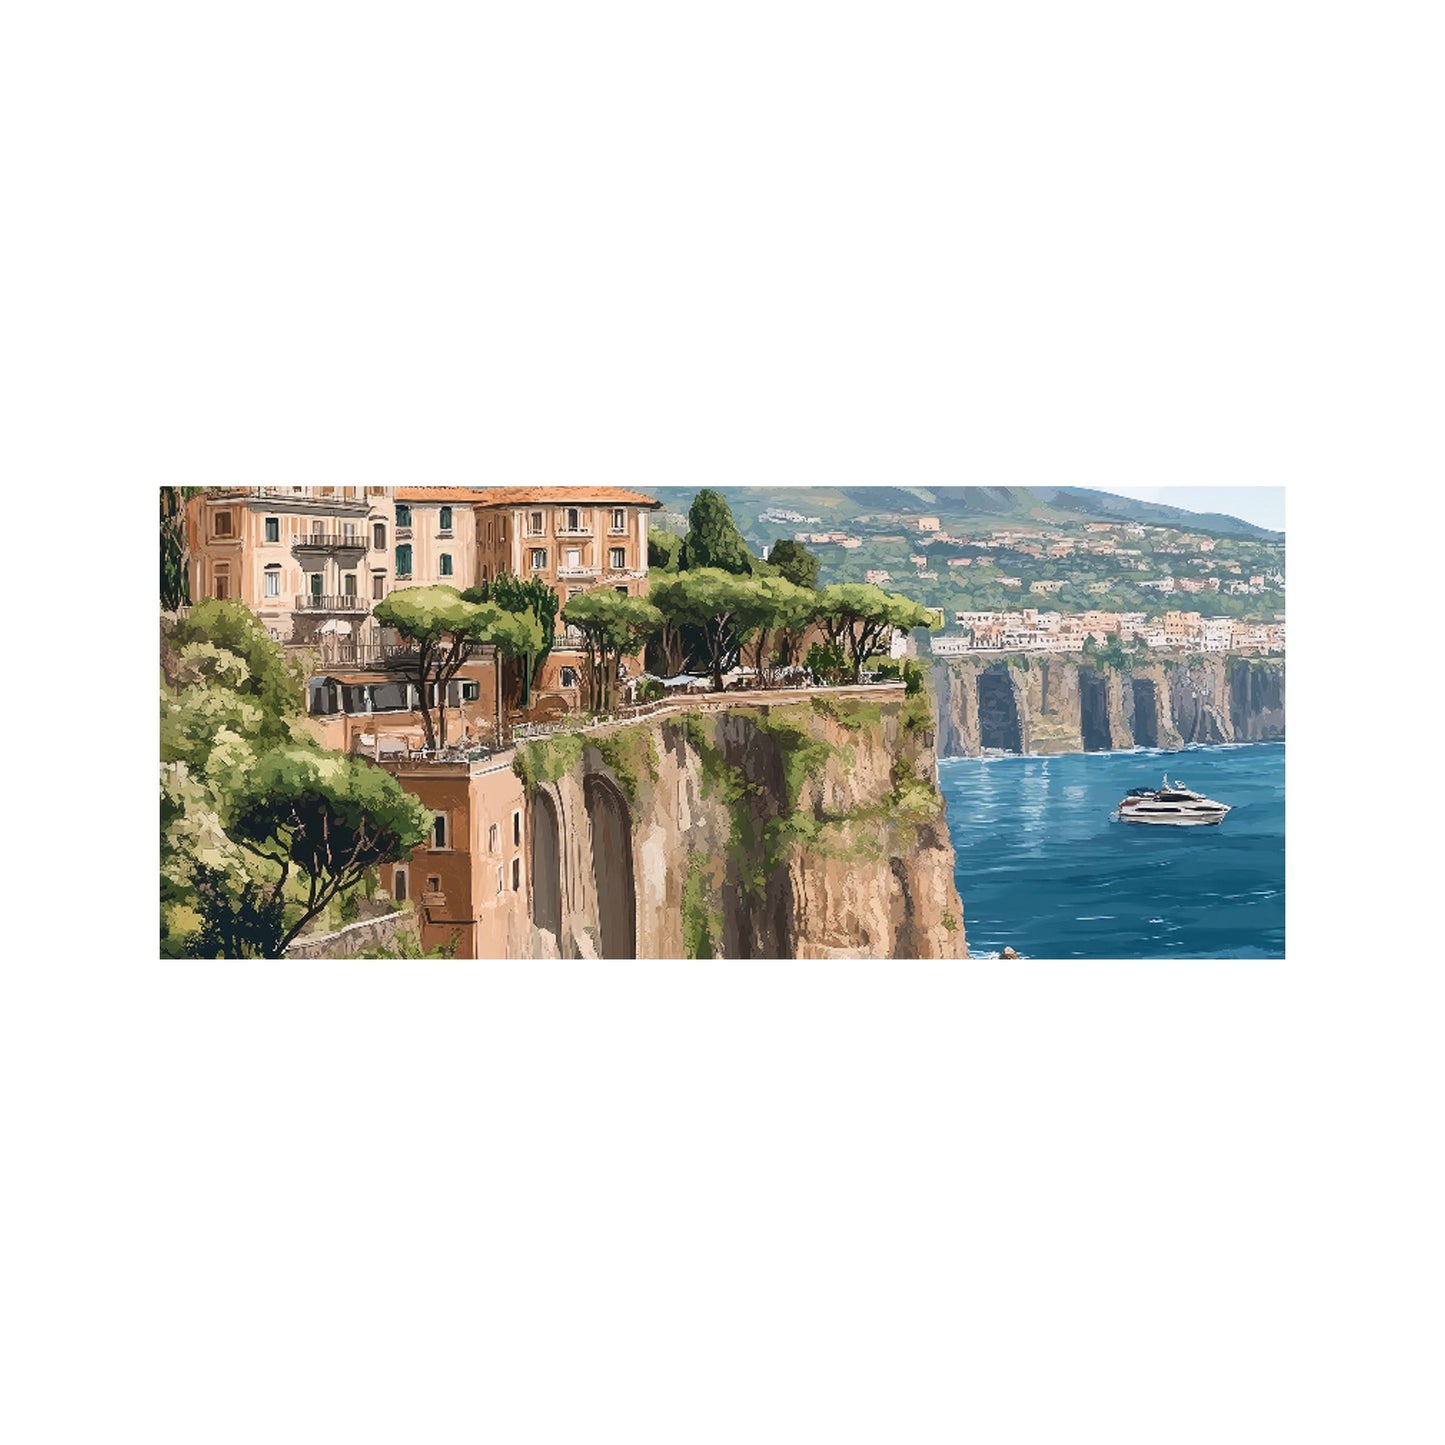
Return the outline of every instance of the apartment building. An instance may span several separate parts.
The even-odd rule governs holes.
[[[517,955],[517,946],[529,920],[529,877],[525,793],[508,760],[449,763],[383,759],[382,765],[432,813],[432,829],[426,841],[414,849],[406,862],[381,866],[380,886],[399,902],[411,902],[416,911],[424,951],[446,946],[455,936],[459,957],[500,958]]]
[[[642,493],[621,487],[571,487],[478,489],[474,503],[478,582],[486,582],[504,572],[544,581],[556,591],[562,607],[575,595],[604,586],[637,597],[648,592],[648,533],[650,514],[662,505]],[[581,709],[585,682],[580,637],[559,626],[557,640],[536,686],[536,696],[560,698],[571,712]],[[634,677],[643,667],[640,653],[624,660],[624,665]]]
[[[214,598],[238,600],[254,611],[274,638],[286,642],[307,642],[325,630],[351,632],[368,617],[372,601],[383,597],[392,585],[390,542],[391,512],[387,488],[333,487],[239,487],[207,489],[187,502],[186,521],[192,599]]]
[[[479,582],[474,501],[481,489],[435,487],[431,488],[402,488],[394,489],[394,567],[398,586],[447,585],[464,592]]]

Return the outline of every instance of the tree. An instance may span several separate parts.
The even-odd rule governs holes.
[[[609,588],[600,588],[572,597],[563,609],[562,620],[582,633],[588,664],[589,688],[589,710],[595,713],[610,711],[618,668],[623,655],[637,650],[662,625],[661,615],[651,601]]]
[[[530,706],[532,689],[540,678],[545,660],[554,647],[557,617],[560,605],[556,591],[539,578],[520,579],[509,573],[503,573],[492,582],[465,591],[461,594],[464,600],[471,602],[493,602],[506,611],[518,614],[530,611],[541,629],[541,646],[536,655],[522,657],[520,700],[522,707]]]
[[[805,549],[802,544],[790,539],[778,540],[768,553],[768,563],[789,581],[798,587],[817,590],[820,559]]]
[[[819,599],[816,591],[797,586],[782,575],[763,575],[753,579],[753,595],[745,604],[740,613],[740,624],[751,631],[744,644],[752,649],[754,671],[760,680],[764,677],[769,659],[768,644],[786,634],[791,638],[799,636],[816,613]],[[790,659],[796,645],[785,649]]]
[[[726,499],[716,491],[704,488],[696,496],[689,511],[689,531],[682,544],[679,565],[682,570],[716,568],[729,573],[745,575],[754,571],[754,559],[734,520]]]
[[[668,532],[654,529],[649,531],[648,542],[648,564],[650,572],[674,572],[678,570],[682,543],[682,539]]]
[[[338,896],[345,898],[368,867],[399,857],[424,836],[430,817],[383,771],[318,748],[306,729],[299,676],[280,648],[241,604],[211,600],[198,605],[187,620],[163,625],[160,738],[161,892],[161,952],[166,956],[279,956],[290,939]]]
[[[830,640],[846,650],[855,681],[861,680],[862,665],[895,628],[907,630],[917,627],[935,628],[939,625],[937,613],[899,594],[888,593],[871,584],[837,584],[820,590],[818,618]]]
[[[511,613],[492,602],[467,602],[455,588],[437,585],[396,590],[373,608],[373,614],[382,625],[393,628],[414,644],[414,651],[401,663],[401,670],[416,687],[427,748],[438,746],[438,731],[432,721],[433,689],[440,712],[440,742],[446,744],[446,688],[479,646],[491,642],[502,656],[529,657],[542,649],[542,627],[531,612]]]
[[[267,883],[247,889],[243,909],[212,909],[207,922],[214,938],[230,957],[259,942],[264,957],[279,957],[301,930],[337,896],[355,886],[370,867],[399,860],[427,838],[432,821],[430,812],[383,770],[363,761],[305,746],[274,750],[261,757],[238,791],[226,831],[238,845],[278,872]],[[286,888],[293,867],[301,873],[306,892],[299,911],[286,908]]]
[[[675,627],[697,627],[715,691],[722,691],[722,673],[736,665],[743,639],[751,627],[759,605],[757,580],[712,567],[684,571],[658,582],[651,590],[651,599],[665,622]]]
[[[164,487],[160,489],[160,602],[163,609],[171,611],[190,603],[189,576],[189,548],[186,527],[186,506],[191,497],[201,494],[201,487]]]

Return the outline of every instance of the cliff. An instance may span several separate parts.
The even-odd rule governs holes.
[[[1209,654],[1147,662],[1121,670],[1080,656],[1011,654],[1006,658],[934,659],[933,678],[938,697],[939,751],[942,756],[975,756],[987,751],[1043,754],[1145,747],[1176,749],[1190,745],[1281,739],[1285,733],[1285,667],[1283,658],[1254,658]]]
[[[562,735],[519,748],[516,767],[527,788],[533,824],[533,921],[522,949],[533,956],[792,958],[966,957],[962,906],[954,881],[954,856],[937,785],[933,711],[926,695],[905,698],[901,690],[877,698],[823,697],[799,703],[674,714],[587,735]]]

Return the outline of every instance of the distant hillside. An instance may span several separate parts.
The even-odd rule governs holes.
[[[1071,488],[941,487],[937,488],[869,487],[802,487],[792,488],[727,486],[721,487],[745,536],[754,546],[788,534],[788,527],[759,521],[768,509],[781,509],[819,518],[823,527],[841,526],[858,517],[882,514],[937,515],[946,528],[951,522],[1004,525],[1033,521],[1126,521],[1183,528],[1214,537],[1283,542],[1285,534],[1218,513],[1199,513],[1166,504],[1141,501],[1094,489]],[[664,487],[652,492],[672,512],[685,514],[698,488]]]

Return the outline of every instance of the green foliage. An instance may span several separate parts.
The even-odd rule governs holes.
[[[208,600],[165,630],[162,660],[160,809],[162,953],[168,956],[278,957],[297,933],[361,883],[369,867],[399,858],[425,836],[431,816],[385,772],[315,747],[301,722],[301,680],[281,649],[240,604]]]
[[[805,549],[803,545],[791,539],[783,539],[775,543],[769,552],[768,559],[769,565],[776,568],[781,575],[798,587],[817,590],[820,559]]]
[[[516,749],[512,765],[514,773],[523,783],[527,796],[531,798],[540,784],[556,782],[580,764],[586,741],[580,733],[559,733],[546,738],[526,743]]]
[[[895,660],[881,662],[875,670],[878,677],[900,679],[905,683],[905,696],[914,697],[923,691],[925,684],[925,670],[920,663],[912,659]]]
[[[940,921],[945,930],[951,933],[957,930],[959,926],[958,920],[949,912],[945,912],[941,917]]]
[[[163,609],[171,611],[190,603],[189,578],[189,551],[186,538],[185,518],[187,502],[204,489],[197,487],[180,487],[164,486],[159,488],[160,496],[160,604]]]
[[[709,866],[701,854],[694,852],[689,855],[682,902],[683,954],[688,959],[713,958],[722,938],[723,912],[710,901],[711,890],[707,876]]]
[[[885,642],[894,629],[909,630],[922,627],[934,630],[940,625],[936,613],[899,594],[886,592],[870,584],[835,584],[818,593],[818,618],[832,642],[846,648],[854,682],[860,678],[863,664],[879,644]]]
[[[849,731],[873,730],[882,727],[882,708],[880,704],[853,697],[835,697],[824,695],[811,698],[811,707],[816,714],[830,718]]]
[[[812,644],[805,659],[805,667],[822,682],[830,684],[845,683],[853,678],[853,668],[841,646],[833,641]]]
[[[645,703],[662,700],[667,695],[667,689],[658,679],[651,677],[645,677],[639,680],[636,689],[636,696],[639,702]]]
[[[670,533],[656,529],[650,529],[648,539],[648,564],[650,573],[663,572],[676,572],[679,568],[682,545],[682,539]]]
[[[689,531],[682,544],[679,565],[682,570],[713,568],[735,574],[748,574],[754,570],[754,559],[734,520],[728,503],[720,493],[709,489],[698,491],[689,511]]]
[[[642,778],[644,774],[653,782],[658,781],[660,762],[652,726],[642,724],[595,736],[592,741],[615,776],[629,801],[636,804],[642,789]]]
[[[594,712],[610,711],[620,657],[639,648],[664,625],[662,615],[650,600],[603,587],[570,598],[563,610],[563,620],[582,633],[588,657],[589,707]]]
[[[460,945],[459,933],[454,932],[448,941],[432,950],[424,951],[415,936],[410,931],[401,931],[395,936],[393,948],[380,943],[360,952],[358,956],[364,959],[414,960],[419,959],[455,959]]]
[[[502,573],[492,581],[464,591],[461,595],[464,600],[475,603],[491,602],[507,613],[533,616],[540,630],[540,644],[536,652],[517,651],[512,654],[524,659],[522,701],[524,706],[530,702],[532,688],[540,677],[544,663],[554,646],[560,601],[555,590],[540,578],[521,579],[509,573]]]
[[[808,705],[801,704],[767,713],[747,714],[753,717],[759,730],[773,739],[778,748],[784,777],[785,795],[781,802],[781,810],[789,814],[796,810],[810,776],[820,772],[836,750],[825,741],[812,735],[808,727],[812,711]]]
[[[755,623],[762,597],[758,580],[707,566],[657,580],[649,595],[664,622],[673,627],[695,627],[701,639],[703,653],[716,690],[721,690],[721,674],[736,664],[743,641]]]

